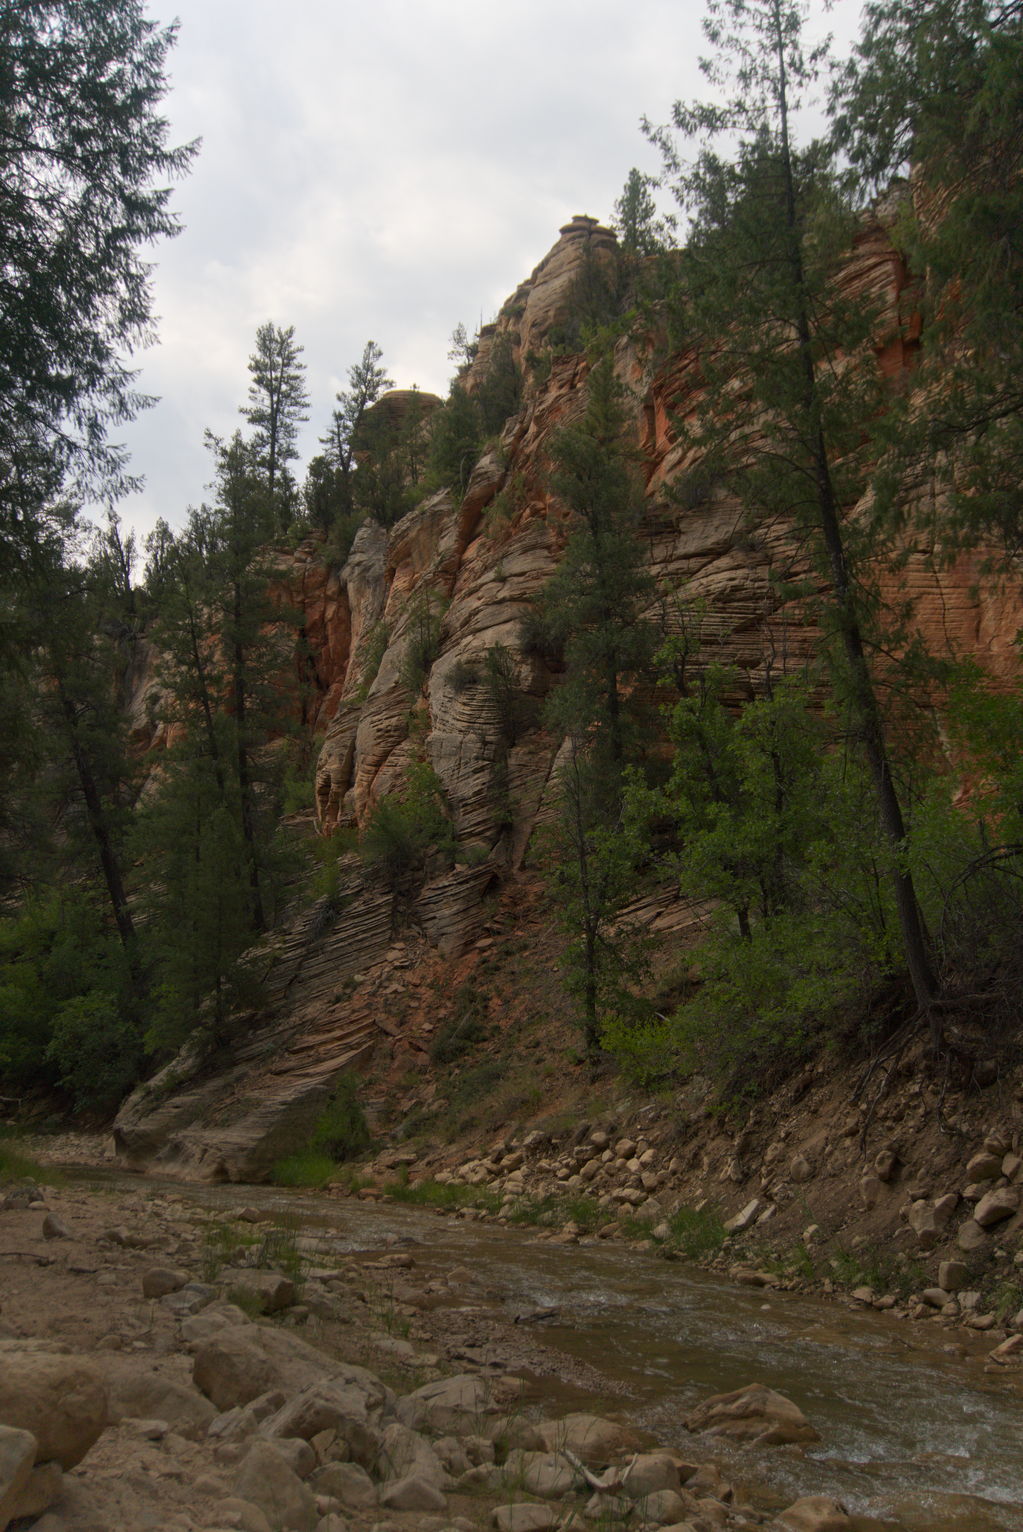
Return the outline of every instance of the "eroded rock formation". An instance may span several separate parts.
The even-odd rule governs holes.
[[[478,387],[499,340],[509,346],[526,379],[522,405],[478,463],[460,503],[445,491],[426,499],[387,532],[372,522],[363,525],[342,568],[327,567],[313,539],[282,560],[279,579],[301,612],[315,694],[306,721],[322,734],[315,779],[316,818],[323,833],[363,822],[381,796],[400,789],[413,760],[426,760],[437,774],[467,864],[428,881],[401,919],[430,946],[455,957],[479,936],[483,893],[495,882],[515,877],[537,824],[551,813],[558,741],[534,726],[510,736],[485,682],[486,656],[500,646],[522,699],[537,705],[557,675],[522,644],[521,621],[556,567],[566,536],[566,514],[547,488],[551,435],[584,410],[587,360],[551,347],[570,310],[574,285],[585,270],[611,268],[618,259],[614,236],[591,219],[573,218],[549,253],[485,330],[465,386]],[[352,860],[344,869],[343,898],[308,911],[268,949],[264,966],[268,998],[227,1074],[203,1079],[188,1054],[130,1099],[117,1122],[120,1146],[135,1164],[161,1163],[196,1176],[259,1180],[317,1111],[338,1071],[396,1047],[387,1002],[398,913],[393,895],[373,884]],[[819,635],[805,608],[781,596],[779,580],[809,573],[788,522],[778,519],[751,527],[728,494],[705,485],[672,426],[698,399],[698,358],[686,352],[656,363],[632,342],[620,343],[615,366],[630,398],[635,440],[645,467],[645,507],[640,533],[658,593],[656,619],[670,630],[684,608],[701,604],[704,654],[746,668],[754,685],[768,666],[792,665],[814,651]],[[915,599],[914,622],[932,645],[974,655],[997,674],[1012,669],[1021,611],[1014,595],[979,593],[976,565],[965,559],[952,571],[939,568],[932,547],[912,547],[894,595]],[[889,322],[877,341],[883,368],[895,376],[910,366],[920,333],[904,268],[879,221],[864,228],[844,275],[850,295],[882,300]],[[405,660],[425,612],[437,623],[435,656],[419,696],[410,691]],[[657,919],[670,927],[681,919],[658,907]],[[142,683],[134,711],[145,717]]]

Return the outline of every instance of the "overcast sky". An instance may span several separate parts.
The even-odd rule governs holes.
[[[658,159],[639,131],[640,117],[667,122],[673,100],[704,94],[698,66],[702,4],[679,0],[366,0],[149,0],[148,14],[162,23],[181,22],[165,107],[175,143],[201,136],[200,154],[173,199],[184,231],[154,251],[159,343],[139,357],[141,387],[161,400],[123,434],[147,487],[118,508],[142,538],[161,515],[175,526],[203,496],[210,473],[202,431],[232,432],[248,390],[247,362],[259,324],[293,325],[303,350],[312,409],[301,446],[300,474],[327,425],[336,394],[369,338],[378,342],[395,384],[447,393],[449,337],[460,320],[471,332],[488,319],[545,254],[572,213],[587,213],[607,221],[632,165],[654,172]],[[841,0],[827,24],[844,37],[854,31],[857,0]]]

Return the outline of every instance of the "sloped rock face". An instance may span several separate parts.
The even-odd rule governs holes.
[[[342,1069],[379,1064],[400,1050],[386,996],[403,982],[388,957],[400,926],[410,926],[443,953],[455,958],[478,937],[486,889],[516,875],[536,827],[553,814],[559,742],[537,727],[540,702],[557,679],[556,669],[523,647],[521,622],[557,565],[567,534],[567,514],[547,490],[551,436],[585,409],[586,360],[557,353],[556,341],[583,271],[611,270],[618,258],[614,236],[591,219],[575,218],[484,334],[465,386],[478,388],[497,342],[509,345],[520,366],[546,348],[548,367],[527,371],[522,407],[506,423],[499,443],[480,459],[460,504],[446,492],[427,498],[388,532],[370,522],[361,528],[343,568],[327,568],[314,538],[280,561],[279,580],[301,615],[313,684],[305,722],[323,735],[315,775],[315,817],[322,832],[362,825],[382,795],[401,790],[411,763],[424,760],[436,771],[458,841],[471,852],[468,865],[437,875],[405,907],[354,864],[345,867],[339,900],[308,911],[265,952],[266,1006],[245,1028],[230,1071],[209,1079],[187,1055],[129,1099],[116,1125],[120,1149],[137,1167],[153,1163],[201,1178],[260,1179],[300,1138]],[[791,585],[812,574],[787,522],[780,518],[751,527],[736,500],[705,482],[673,423],[699,405],[698,357],[682,352],[656,371],[630,341],[616,356],[645,470],[645,506],[640,533],[658,593],[656,619],[671,631],[699,604],[703,655],[744,668],[754,689],[770,668],[794,667],[817,648],[820,635],[804,607],[780,595],[779,574]],[[931,547],[914,547],[891,590],[892,601],[914,597],[914,624],[932,645],[975,655],[997,675],[1013,671],[1021,606],[1011,592],[977,595],[979,560],[940,569]],[[905,272],[880,223],[865,227],[844,274],[849,296],[880,300],[888,319],[877,344],[882,366],[894,378],[911,368],[920,330]],[[406,659],[425,614],[437,625],[435,655],[419,695],[410,692]],[[487,677],[496,655],[516,703],[514,720]],[[662,929],[685,926],[660,904],[652,914]]]

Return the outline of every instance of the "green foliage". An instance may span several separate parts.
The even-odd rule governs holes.
[[[310,1149],[329,1155],[335,1164],[356,1158],[371,1148],[372,1140],[359,1097],[359,1082],[357,1077],[349,1073],[338,1076],[329,1102],[315,1124],[310,1141]]]
[[[53,1178],[53,1173],[49,1172],[17,1147],[17,1141],[12,1131],[4,1125],[0,1125],[0,1187],[17,1181],[30,1179],[38,1182]]]
[[[439,779],[433,769],[424,763],[417,763],[410,768],[403,790],[383,796],[377,803],[362,830],[359,848],[364,863],[381,874],[391,887],[398,890],[424,873],[429,862],[435,857],[450,867],[454,855],[455,841],[453,829],[445,812]]]
[[[400,672],[401,684],[415,698],[419,695],[440,649],[443,618],[443,604],[434,592],[425,589],[418,592],[410,604],[406,628],[405,646]]]
[[[141,1036],[132,1011],[132,993],[123,948],[105,923],[95,902],[80,893],[50,894],[27,905],[19,916],[0,922],[0,1075],[8,1089],[21,1091],[36,1085],[59,1086],[66,1090],[76,1110],[109,1112],[136,1081],[141,1060]]]
[[[41,0],[5,8],[0,48],[5,198],[0,250],[4,289],[0,344],[4,360],[0,397],[0,460],[5,468],[0,502],[0,533],[7,555],[31,556],[36,541],[61,522],[52,500],[69,474],[80,494],[98,501],[135,486],[125,473],[126,454],[107,438],[150,401],[138,393],[124,357],[151,335],[150,244],[179,230],[169,206],[168,180],[186,171],[197,146],[167,147],[168,122],[158,108],[166,88],[165,68],[175,28],[159,29],[136,0]]]
[[[312,1149],[306,1149],[285,1157],[275,1162],[271,1172],[271,1179],[274,1185],[293,1187],[323,1188],[337,1173],[337,1164],[330,1154]]]
[[[137,1027],[125,1018],[117,994],[93,991],[68,1002],[54,1015],[51,1038],[44,1057],[56,1067],[59,1084],[69,1092],[76,1110],[112,1111],[139,1077],[142,1049]]]
[[[656,254],[663,249],[669,232],[667,223],[659,217],[652,189],[657,185],[656,179],[633,168],[630,172],[621,196],[615,203],[612,226],[618,234],[622,248],[628,258],[642,257]]]
[[[359,705],[363,704],[368,696],[376,677],[390,641],[390,628],[385,622],[379,620],[370,627],[360,646],[360,660],[362,668],[362,676],[360,683],[353,696],[353,702]]]
[[[669,1218],[669,1245],[687,1258],[696,1260],[716,1254],[724,1243],[726,1235],[723,1222],[715,1209],[707,1207],[699,1209],[683,1207]]]
[[[486,995],[480,992],[471,979],[461,985],[454,998],[454,1014],[438,1028],[430,1047],[430,1058],[436,1065],[445,1065],[457,1062],[488,1037],[488,1005]]]
[[[434,415],[431,425],[427,467],[426,486],[430,488],[450,488],[457,499],[464,495],[473,469],[479,457],[483,440],[483,431],[475,403],[463,384],[457,380],[452,386],[447,403]]]
[[[264,486],[275,530],[283,533],[290,526],[297,504],[297,492],[288,467],[289,463],[297,458],[297,439],[300,425],[308,419],[308,400],[304,379],[305,366],[300,359],[303,348],[295,343],[293,326],[285,329],[268,322],[257,328],[256,349],[249,359],[248,367],[250,375],[249,402],[240,411],[253,428],[251,446]]]

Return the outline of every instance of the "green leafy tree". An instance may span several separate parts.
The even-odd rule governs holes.
[[[819,143],[798,149],[792,135],[793,115],[814,81],[821,54],[804,48],[802,11],[788,0],[710,0],[705,29],[716,53],[703,67],[719,93],[717,104],[675,104],[674,126],[700,145],[694,159],[682,161],[671,133],[657,133],[676,195],[692,221],[684,266],[694,328],[704,349],[706,383],[699,416],[687,435],[709,471],[732,489],[752,516],[792,515],[807,534],[829,588],[822,611],[834,635],[838,683],[870,771],[902,938],[903,954],[920,1011],[930,1018],[935,1046],[941,1034],[935,977],[927,933],[906,852],[907,829],[870,657],[869,606],[857,574],[855,538],[844,513],[864,483],[862,443],[880,400],[869,342],[871,317],[844,304],[835,277],[852,235],[851,217],[828,151]],[[729,144],[729,159],[712,148],[722,134]]]
[[[179,232],[169,204],[168,178],[185,173],[197,146],[168,147],[166,122],[157,110],[166,88],[165,65],[175,32],[146,20],[138,0],[28,0],[4,6],[0,18],[0,268],[3,272],[0,337],[0,533],[10,552],[26,553],[51,519],[53,492],[69,474],[83,493],[109,494],[128,487],[125,453],[109,439],[110,429],[130,419],[149,401],[138,393],[124,355],[151,337],[150,266],[140,253],[144,245]]]
[[[268,322],[257,329],[255,352],[250,356],[248,367],[251,378],[248,403],[240,411],[253,428],[252,445],[276,528],[286,530],[293,518],[296,495],[293,479],[288,465],[298,457],[297,442],[299,425],[308,419],[308,398],[305,387],[305,367],[300,359],[303,348],[295,343],[293,326],[283,329]]]

